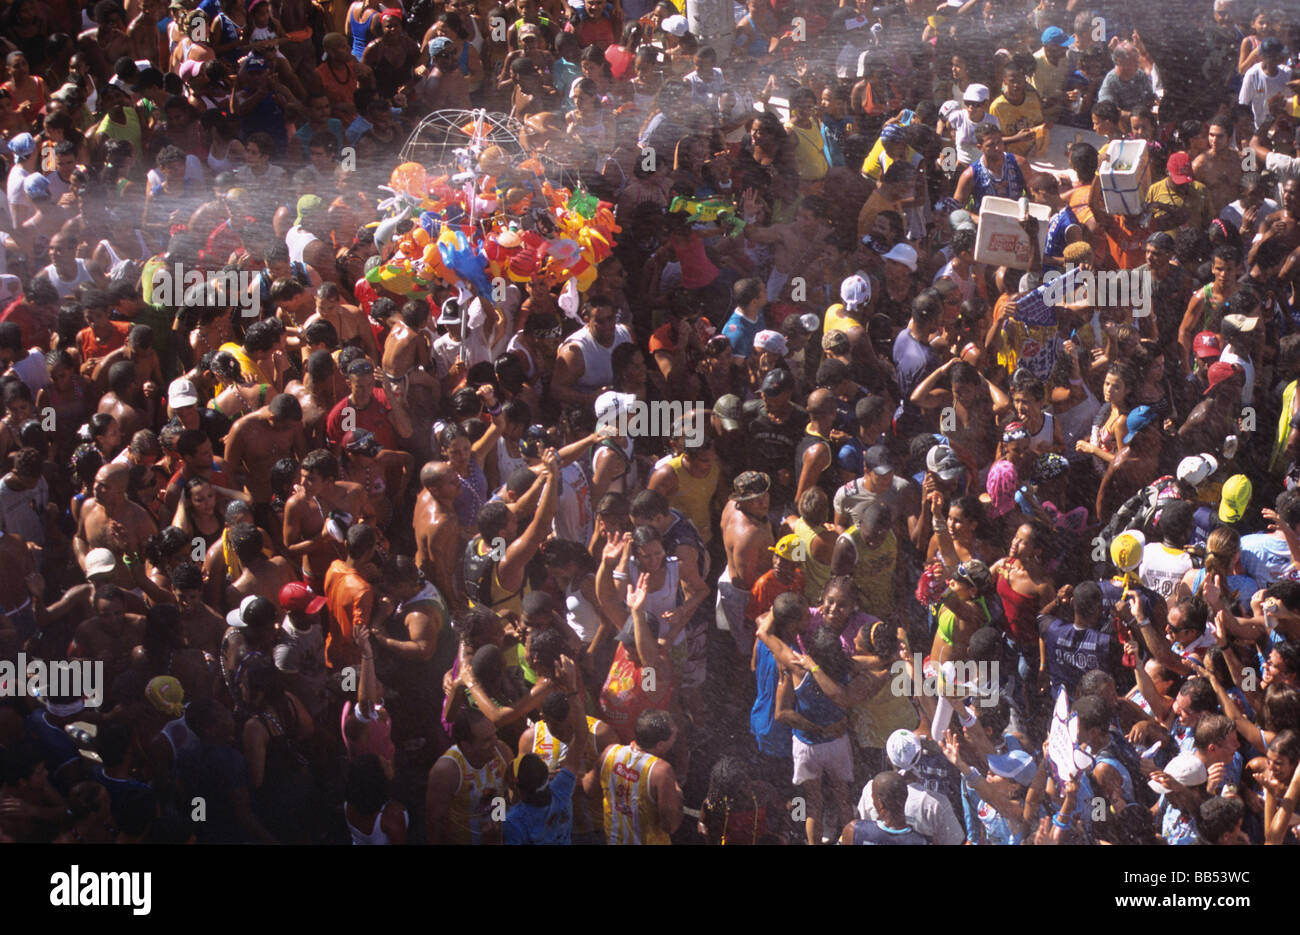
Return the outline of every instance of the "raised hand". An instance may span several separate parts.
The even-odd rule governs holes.
[[[627,601],[629,609],[634,612],[641,611],[644,607],[649,591],[649,584],[650,578],[649,574],[644,572],[639,575],[635,586],[629,589],[627,596]]]

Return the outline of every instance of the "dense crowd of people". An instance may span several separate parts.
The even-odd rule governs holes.
[[[948,4],[765,0],[721,4],[735,31],[703,38],[674,0],[358,0],[342,10],[303,0],[12,0],[0,14],[0,136],[7,181],[0,213],[0,663],[0,840],[19,842],[585,844],[1294,844],[1300,783],[1300,221],[1300,15],[1222,0],[1145,13],[1113,0],[949,0]],[[413,211],[393,208],[412,130],[435,111],[490,114],[520,145],[482,147],[467,129],[460,161],[425,165]],[[566,222],[600,213],[614,236],[584,269]],[[18,691],[27,664],[81,666],[83,688]],[[437,244],[458,229],[486,247],[480,277]],[[453,218],[444,197],[463,184],[472,211]]]

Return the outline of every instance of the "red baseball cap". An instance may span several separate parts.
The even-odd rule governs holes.
[[[1180,151],[1171,155],[1167,161],[1166,168],[1168,176],[1174,184],[1186,184],[1192,181],[1191,168],[1191,160],[1188,154]]]
[[[298,613],[315,614],[320,612],[327,604],[326,598],[316,595],[308,585],[297,582],[291,582],[284,585],[279,592],[279,601],[282,608],[287,612]]]
[[[1193,343],[1193,351],[1196,357],[1201,359],[1218,358],[1223,348],[1221,336],[1214,331],[1203,331],[1195,335]]]
[[[1208,385],[1204,395],[1208,395],[1221,383],[1235,377],[1238,371],[1234,364],[1221,361],[1217,361],[1208,368]]]

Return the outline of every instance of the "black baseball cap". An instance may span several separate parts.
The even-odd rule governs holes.
[[[878,444],[867,449],[864,456],[864,466],[881,476],[895,472],[895,467],[889,449],[884,444]]]
[[[767,373],[762,382],[759,390],[761,395],[770,396],[794,390],[794,379],[788,370],[782,367],[777,367]]]

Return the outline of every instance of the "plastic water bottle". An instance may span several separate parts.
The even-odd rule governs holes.
[[[1019,220],[1023,222],[1028,218],[1028,200],[1026,196],[1022,195],[1019,200]]]

